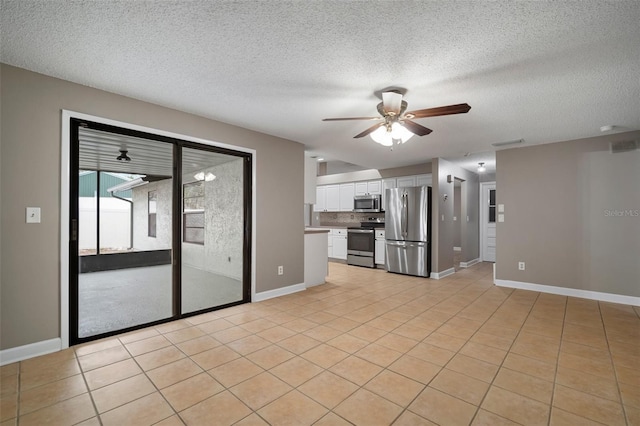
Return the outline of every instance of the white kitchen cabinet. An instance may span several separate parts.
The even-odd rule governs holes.
[[[325,211],[340,211],[340,185],[326,185],[326,198]]]
[[[412,187],[416,186],[416,176],[406,176],[404,177],[400,177],[396,178],[396,187],[399,188],[408,187]]]
[[[432,184],[432,175],[430,174],[426,174],[422,175],[417,175],[416,178],[416,186],[431,186]]]
[[[384,265],[386,261],[386,253],[385,234],[385,230],[375,230],[375,263],[380,265]]]
[[[348,259],[347,258],[347,235],[337,235],[339,236],[333,235],[333,258],[344,260]]]
[[[353,211],[354,205],[354,183],[348,183],[339,185],[339,211]]]
[[[382,193],[382,184],[381,180],[374,180],[376,181],[371,181],[367,182],[367,190],[368,194],[376,195]]]
[[[334,228],[329,233],[329,247],[328,249],[329,257],[337,259],[346,260],[347,256],[347,230],[344,228]]]
[[[368,187],[367,182],[356,182],[355,185],[355,195],[358,196],[366,195],[368,190]]]
[[[382,184],[381,180],[374,180],[376,181],[355,182],[355,196],[369,195],[373,195],[382,194]]]
[[[316,202],[314,205],[313,211],[316,212],[321,212],[326,211],[326,187],[324,186],[317,186],[316,189]]]

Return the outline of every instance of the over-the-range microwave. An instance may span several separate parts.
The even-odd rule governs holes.
[[[370,195],[354,196],[354,212],[381,212],[382,208],[381,195],[379,194],[368,194]]]

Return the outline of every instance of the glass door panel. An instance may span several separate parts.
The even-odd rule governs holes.
[[[185,147],[182,151],[182,264],[181,279],[182,313],[190,313],[242,301],[243,295],[244,191],[244,162],[242,157]]]
[[[81,339],[121,330],[172,317],[172,224],[173,146],[167,143],[106,132],[82,126],[79,130],[78,224],[77,337]]]

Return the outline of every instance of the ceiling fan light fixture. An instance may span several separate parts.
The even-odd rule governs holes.
[[[410,139],[414,134],[405,127],[400,123],[397,122],[393,123],[391,131],[392,139],[401,141],[401,143],[404,143]]]
[[[393,146],[393,139],[391,134],[385,125],[380,126],[380,127],[370,134],[371,138],[376,142],[384,146]]]

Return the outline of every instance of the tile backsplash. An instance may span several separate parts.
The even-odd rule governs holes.
[[[314,214],[319,222],[317,225],[324,226],[358,226],[361,222],[369,220],[371,218],[379,218],[384,219],[385,215],[384,213],[367,213],[345,212],[315,212]]]

